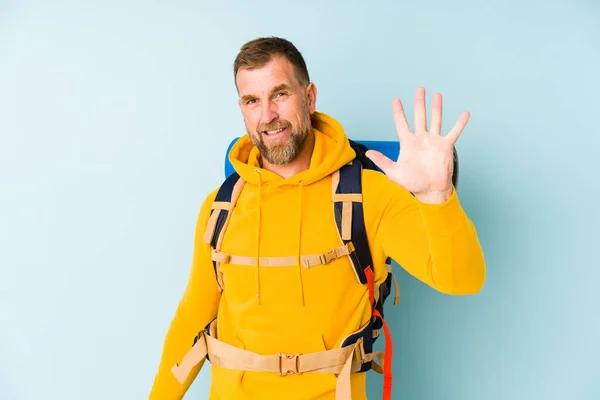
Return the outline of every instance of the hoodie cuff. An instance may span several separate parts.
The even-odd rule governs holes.
[[[450,234],[464,227],[466,223],[466,215],[459,201],[455,188],[453,188],[452,193],[446,202],[439,204],[430,204],[424,203],[416,199],[417,203],[425,224],[427,231],[433,234]]]

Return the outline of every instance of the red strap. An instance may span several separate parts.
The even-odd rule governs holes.
[[[371,303],[373,316],[381,318],[384,330],[386,342],[385,347],[383,371],[384,369],[384,379],[383,400],[387,400],[391,399],[392,383],[392,362],[393,346],[390,332],[387,324],[377,309],[374,308],[374,281],[373,272],[370,266],[367,266],[364,270],[367,279],[370,301]]]
[[[384,373],[384,382],[383,399],[388,400],[391,398],[392,384],[392,362],[393,346],[390,332],[387,324],[376,308],[373,312],[374,315],[380,317],[383,324],[386,342],[384,356],[384,363],[383,367]]]
[[[371,307],[374,307],[374,281],[373,272],[370,266],[367,266],[364,270],[367,280]]]

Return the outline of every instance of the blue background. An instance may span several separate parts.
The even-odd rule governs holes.
[[[600,399],[600,290],[598,178],[600,59],[600,6],[593,1],[308,1],[293,3],[269,1],[182,1],[168,2],[116,1],[0,1],[0,400],[147,399],[162,348],[162,342],[189,273],[196,216],[204,196],[222,182],[224,154],[232,139],[245,133],[232,76],[232,62],[243,42],[264,35],[286,36],[302,50],[318,90],[317,109],[338,119],[354,140],[396,141],[391,108],[392,97],[401,97],[412,124],[412,100],[416,86],[426,86],[429,105],[434,91],[444,94],[444,129],[449,130],[463,110],[471,111],[471,120],[456,146],[460,156],[459,198],[478,229],[489,272],[484,290],[474,297],[451,297],[435,292],[394,266],[401,285],[401,306],[386,308],[394,338],[394,398],[427,400]],[[210,376],[208,367],[202,371],[186,398],[206,398]],[[369,398],[381,396],[381,376],[369,374]]]

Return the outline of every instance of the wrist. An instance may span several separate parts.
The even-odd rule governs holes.
[[[424,192],[418,193],[414,193],[415,198],[421,202],[427,204],[442,204],[448,201],[451,196],[453,191],[453,187],[450,187],[449,189],[441,191],[435,191],[435,190]]]

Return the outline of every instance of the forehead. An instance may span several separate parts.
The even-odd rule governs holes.
[[[296,82],[293,66],[289,61],[282,57],[276,57],[264,66],[259,68],[251,69],[240,69],[237,74],[236,81],[240,95],[244,95],[252,93],[257,94],[268,91],[277,86],[284,84],[291,86],[295,86]]]

